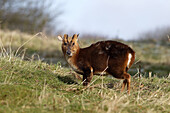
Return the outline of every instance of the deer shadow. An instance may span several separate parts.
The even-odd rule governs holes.
[[[58,80],[64,82],[62,83],[70,84],[68,85],[73,84],[77,84],[79,83],[72,78],[73,77],[67,76],[57,76]]]

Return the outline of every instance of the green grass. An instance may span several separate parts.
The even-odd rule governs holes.
[[[75,113],[80,112],[87,113],[91,112],[96,113],[102,113],[106,112],[110,113],[117,112],[131,113],[133,112],[138,113],[142,112],[157,113],[170,113],[170,78],[168,78],[170,65],[169,58],[170,52],[169,46],[165,45],[161,45],[157,46],[152,43],[148,43],[146,44],[138,42],[125,42],[135,49],[137,58],[136,62],[141,61],[133,66],[129,71],[132,75],[131,82],[131,93],[129,96],[126,91],[120,94],[120,90],[122,85],[122,81],[109,76],[110,77],[94,76],[90,86],[86,88],[82,86],[82,76],[75,73],[68,66],[62,57],[61,48],[61,43],[57,41],[57,39],[52,38],[46,39],[35,36],[14,31],[13,32],[7,31],[8,32],[0,31],[1,44],[0,61],[0,113],[9,112],[47,112],[62,112]],[[137,69],[140,64],[142,68],[142,76],[140,79],[137,75]],[[84,47],[97,40],[90,41],[90,43],[86,40],[82,40],[82,46]],[[152,72],[152,77],[148,77],[148,72]],[[15,55],[16,51],[23,45],[24,46],[17,52],[19,53]],[[55,62],[54,62],[46,59],[55,59]],[[29,42],[24,45],[22,44],[30,40]],[[22,51],[26,49],[26,53]]]
[[[24,61],[17,58],[11,58],[13,59],[5,58],[1,58],[0,61],[0,97],[0,112],[97,112],[160,112],[170,112],[170,78],[159,78],[155,77],[149,78],[144,78],[132,77],[131,90],[131,94],[127,96],[127,92],[121,93],[120,92],[122,81],[115,79],[111,77],[101,77],[95,76],[92,81],[93,82],[90,87],[86,89],[81,85],[81,81],[75,77],[75,73],[71,70],[67,68],[61,67],[60,64],[56,65],[51,65],[37,61]],[[102,83],[102,78],[104,82]]]

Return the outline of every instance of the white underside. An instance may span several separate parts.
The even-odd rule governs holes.
[[[128,55],[128,61],[127,66],[129,69],[130,61],[131,63],[132,54],[130,52]]]

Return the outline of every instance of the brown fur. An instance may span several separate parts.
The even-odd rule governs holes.
[[[62,49],[64,55],[67,61],[76,72],[83,75],[83,81],[84,81],[83,85],[86,86],[89,84],[94,74],[96,75],[100,75],[101,73],[105,71],[106,74],[109,74],[119,79],[124,79],[123,83],[122,90],[123,91],[127,83],[127,88],[129,94],[130,92],[130,74],[127,73],[128,69],[130,68],[133,63],[135,59],[135,52],[128,46],[122,43],[114,41],[101,41],[91,45],[91,46],[84,48],[79,48],[79,46],[77,42],[77,39],[78,35],[73,35],[73,37],[67,37],[69,36],[65,34],[63,38]],[[128,61],[128,57],[129,53],[132,55],[131,60],[129,64],[129,68],[127,65]],[[67,53],[71,52],[71,56],[70,57]],[[66,45],[63,44],[66,43]]]

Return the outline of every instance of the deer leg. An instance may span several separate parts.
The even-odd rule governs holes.
[[[90,81],[92,80],[93,74],[91,73],[88,75],[83,75],[83,86],[85,86],[89,85]]]
[[[128,94],[130,94],[130,79],[131,78],[127,79],[127,86]]]
[[[126,73],[124,73],[123,77],[124,75],[124,79],[122,89],[121,91],[123,91],[125,87],[126,83],[127,85],[127,90],[129,95],[130,93],[130,78],[131,78],[130,74]]]
[[[89,85],[90,81],[91,81],[93,76],[93,72],[92,68],[86,68],[88,69],[84,69],[83,80],[83,86],[85,86]]]
[[[127,79],[125,79],[124,78],[122,87],[121,92],[123,92],[125,87],[127,83]]]

